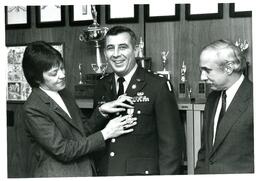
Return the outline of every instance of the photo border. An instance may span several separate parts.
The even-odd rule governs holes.
[[[72,26],[76,26],[91,25],[93,22],[93,20],[77,20],[79,21],[74,20],[74,7],[75,6],[71,5],[67,8],[69,8],[69,25]],[[100,25],[100,6],[98,5],[96,6],[97,16],[97,21]]]
[[[230,3],[229,6],[229,16],[233,18],[242,17],[252,17],[252,11],[235,11],[235,3]]]
[[[65,24],[65,6],[61,5],[61,10],[60,8],[61,14],[61,20],[59,21],[53,21],[45,22],[41,22],[41,13],[40,6],[35,6],[36,22],[36,26],[37,28],[50,27],[64,26]]]
[[[185,4],[185,19],[188,20],[203,20],[218,19],[222,19],[223,17],[223,3],[218,3],[218,11],[217,13],[213,13],[197,14],[190,14],[190,4]]]
[[[19,24],[6,24],[8,23],[7,20],[7,15],[8,17],[7,11],[7,7],[9,6],[5,6],[5,25],[6,29],[17,29],[30,28],[31,26],[31,8],[30,6],[26,6],[27,10],[27,23]]]
[[[106,16],[105,18],[106,24],[123,23],[138,23],[139,21],[139,5],[134,5],[134,15],[133,17],[125,18],[111,18],[110,16],[110,12],[111,10],[110,5],[105,5],[105,16]]]
[[[150,10],[149,6],[151,5],[148,4],[146,5],[144,5],[144,14],[145,22],[156,22],[173,21],[179,21],[180,19],[180,4],[175,4],[175,15],[158,16],[150,16]]]

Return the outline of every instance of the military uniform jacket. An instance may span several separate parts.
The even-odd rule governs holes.
[[[105,142],[102,135],[99,131],[95,133],[100,125],[107,120],[97,111],[95,111],[90,119],[85,121],[81,119],[80,111],[73,98],[65,90],[60,92],[59,93],[63,100],[72,118],[72,119],[44,92],[38,88],[34,88],[31,93],[24,106],[25,113],[27,118],[25,121],[27,131],[32,143],[31,160],[32,168],[34,168],[33,177],[52,177],[85,176],[92,176],[95,172],[95,168],[93,160],[90,158],[90,154],[96,150],[105,149]]]
[[[163,174],[179,174],[181,164],[184,134],[182,125],[181,124],[176,100],[170,84],[166,79],[148,72],[142,68],[138,67],[130,82],[126,91],[127,95],[133,97],[135,109],[134,110],[133,116],[138,118],[133,132],[110,140],[107,144],[107,148],[105,152],[101,154],[99,152],[96,156],[98,175],[110,176],[117,175],[137,175],[150,174],[154,175]],[[113,73],[100,80],[95,90],[95,94],[94,105],[116,99],[116,87]]]
[[[233,99],[220,123],[215,139],[214,145],[212,145],[213,133],[213,126],[214,118],[219,98],[220,98],[220,91],[214,91],[208,96],[205,108],[202,138],[202,146],[198,154],[198,160],[195,172],[198,174],[211,174],[234,173],[250,173],[254,172],[254,152],[253,123],[253,100],[252,83],[246,78],[245,78]]]

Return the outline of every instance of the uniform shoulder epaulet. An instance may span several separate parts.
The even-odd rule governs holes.
[[[171,84],[169,80],[166,81],[169,91],[172,92],[172,88]]]
[[[109,76],[111,74],[108,73],[103,74],[100,78],[101,79],[102,79]]]

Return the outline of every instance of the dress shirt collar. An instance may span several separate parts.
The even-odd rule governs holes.
[[[129,84],[132,77],[137,69],[138,65],[136,63],[135,65],[131,71],[126,75],[124,77],[125,80],[123,84],[124,84],[124,92],[126,92],[126,90]],[[120,77],[115,73],[114,75],[115,75],[116,90],[117,92],[118,90],[118,83],[117,79]]]
[[[66,112],[71,119],[71,116],[63,100],[59,94],[58,92],[50,90],[47,90],[41,87],[38,87],[43,91],[50,97],[54,100],[54,102],[58,104],[62,109],[62,110]]]
[[[228,108],[236,93],[242,83],[244,79],[245,78],[243,74],[242,74],[238,80],[229,88],[226,90],[226,96],[227,94],[226,103],[226,109]]]

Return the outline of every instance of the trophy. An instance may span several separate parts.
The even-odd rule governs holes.
[[[241,41],[240,37],[239,40],[235,42],[235,46],[237,46],[240,50],[244,57],[247,58],[247,51],[249,47],[249,42],[248,44],[247,40]],[[249,61],[246,61],[246,67],[243,72],[243,74],[247,76],[248,78],[249,74]]]
[[[188,88],[187,89],[186,78],[186,73],[187,69],[185,64],[184,61],[183,61],[180,72],[180,78],[179,89],[178,94],[179,92],[179,98],[186,98],[186,94],[188,91],[188,95],[190,98],[190,92]]]
[[[248,49],[249,45],[249,43],[245,40],[244,39],[243,43],[239,37],[239,40],[235,42],[235,45],[239,48],[241,52],[243,52]]]
[[[169,51],[168,52],[164,51],[162,51],[161,54],[162,61],[163,67],[163,71],[166,71],[167,55],[168,57]]]
[[[140,41],[138,47],[139,48],[138,57],[143,58],[144,56],[144,43],[142,37],[140,37]]]
[[[167,57],[169,53],[169,51],[165,52],[167,51],[162,51],[161,53],[161,57],[162,61],[163,69],[162,71],[158,71],[157,73],[164,76],[169,80],[170,80],[170,73],[166,68],[166,66],[168,58]]]
[[[80,62],[79,67],[79,84],[83,84],[82,75],[82,64]]]
[[[83,30],[79,37],[79,40],[83,42],[94,41],[96,45],[95,44],[96,50],[96,64],[91,64],[93,70],[97,73],[104,74],[107,68],[107,63],[103,63],[101,59],[100,51],[100,47],[99,42],[100,41],[104,38],[108,30],[108,28],[106,27],[100,27],[100,26],[97,22],[97,13],[95,5],[91,5],[91,11],[93,19],[93,24],[88,27],[88,28]]]
[[[181,82],[183,82],[183,84],[186,80],[186,65],[184,64],[184,60],[181,68]]]

